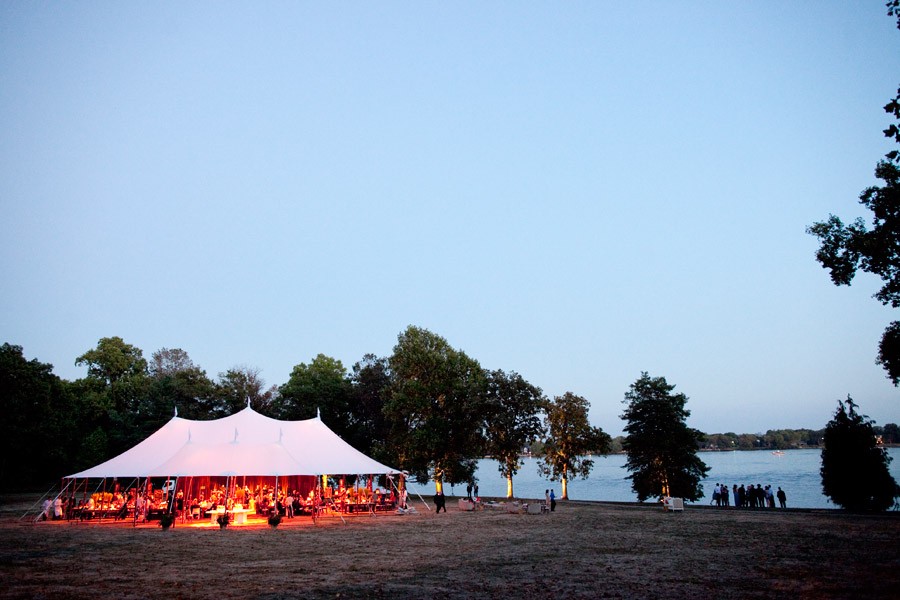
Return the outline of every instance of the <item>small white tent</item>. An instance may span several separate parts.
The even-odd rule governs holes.
[[[342,474],[375,475],[400,473],[396,470],[380,463],[353,448],[327,427],[318,417],[301,421],[281,421],[261,415],[248,406],[239,412],[217,420],[201,421],[173,417],[169,422],[142,442],[112,459],[84,471],[70,475],[66,479],[141,477],[231,476],[240,475],[269,476]]]

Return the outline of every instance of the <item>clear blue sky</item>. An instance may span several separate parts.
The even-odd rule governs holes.
[[[621,431],[622,396],[643,371],[665,378],[690,397],[691,425],[707,432],[754,432],[783,427],[822,427],[848,392],[877,423],[900,422],[900,394],[874,362],[881,331],[897,314],[871,298],[879,280],[861,274],[851,288],[835,288],[813,257],[818,243],[804,229],[832,212],[847,219],[867,215],[856,202],[889,145],[880,132],[891,122],[882,109],[900,85],[900,35],[882,2],[542,2],[438,3],[0,2],[0,341],[16,344],[69,380],[86,375],[73,361],[105,336],[120,336],[149,355],[163,347],[184,349],[212,378],[236,365],[257,367],[268,384],[284,384],[293,366],[324,352],[350,366],[366,353],[389,356],[400,332],[411,324],[428,328],[492,369],[516,370],[551,396],[571,391],[590,400],[592,421],[615,435]]]

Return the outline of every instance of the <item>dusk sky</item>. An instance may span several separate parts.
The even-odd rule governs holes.
[[[814,257],[818,242],[804,229],[834,212],[846,221],[870,215],[857,202],[890,144],[881,133],[892,120],[882,109],[900,86],[900,35],[883,2],[366,2],[0,2],[0,337],[71,381],[87,374],[74,360],[104,337],[119,336],[149,357],[160,348],[182,348],[211,377],[239,365],[258,368],[268,385],[286,383],[293,366],[324,353],[349,368],[366,353],[387,356],[408,324],[434,331],[487,368],[518,372],[550,396],[572,391],[590,401],[592,423],[619,435],[623,395],[643,371],[665,378],[689,397],[690,425],[710,433],[824,426],[848,393],[876,423],[900,422],[900,394],[875,362],[881,332],[898,314],[871,298],[881,281],[861,272],[850,287],[836,288]]]

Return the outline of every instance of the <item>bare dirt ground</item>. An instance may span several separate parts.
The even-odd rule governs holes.
[[[436,515],[416,500],[417,515],[320,519],[315,526],[308,517],[286,521],[275,530],[263,524],[221,529],[206,523],[163,531],[157,526],[133,527],[129,524],[30,523],[18,519],[37,497],[9,495],[0,506],[0,598],[142,598],[191,599],[386,598],[487,599],[688,598],[695,600],[731,598],[897,598],[900,581],[900,515],[854,516],[835,511],[738,510],[688,506],[684,513],[666,513],[656,505],[561,502],[551,515],[507,514],[499,511],[459,512],[451,500],[447,514]]]

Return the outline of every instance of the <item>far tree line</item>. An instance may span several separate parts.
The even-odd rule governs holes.
[[[702,451],[761,450],[818,449],[824,444],[825,429],[807,429],[788,429],[768,430],[764,433],[705,433],[698,449]],[[900,445],[900,426],[894,423],[889,423],[883,426],[873,425],[873,432],[879,445],[890,446]],[[612,438],[610,445],[610,453],[623,453],[625,436],[617,436]],[[541,450],[541,443],[537,442],[529,449],[532,454],[539,454]]]
[[[198,420],[221,418],[248,407],[282,421],[318,417],[347,442],[372,457],[403,470],[421,484],[432,480],[436,488],[473,481],[478,459],[489,455],[498,461],[500,475],[507,479],[507,496],[514,496],[513,479],[523,464],[523,449],[536,448],[539,470],[548,480],[561,482],[562,499],[568,498],[568,481],[589,476],[594,456],[621,449],[628,454],[626,468],[639,501],[668,494],[695,501],[704,495],[700,483],[709,469],[696,455],[700,448],[793,447],[827,437],[827,430],[785,430],[764,435],[706,434],[687,426],[687,398],[662,378],[643,373],[624,395],[625,437],[614,439],[588,421],[589,401],[571,391],[551,399],[518,373],[487,369],[443,338],[425,329],[411,326],[401,333],[389,357],[367,354],[348,370],[339,360],[320,354],[309,363],[296,364],[286,384],[266,387],[256,368],[236,367],[223,373],[214,381],[181,349],[159,349],[147,360],[140,349],[117,337],[104,338],[74,361],[87,369],[84,378],[66,381],[52,373],[52,365],[25,359],[22,348],[7,343],[0,347],[0,396],[6,417],[0,424],[0,485],[4,489],[31,489],[101,462],[130,448],[166,423],[173,415]],[[896,435],[896,424],[882,429]]]

